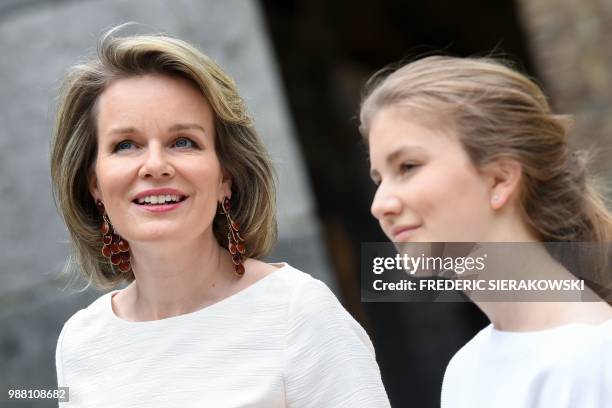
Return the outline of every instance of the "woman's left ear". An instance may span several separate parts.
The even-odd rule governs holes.
[[[522,165],[517,160],[509,158],[503,158],[497,160],[487,166],[485,171],[489,180],[490,192],[490,205],[495,210],[500,209],[515,196],[519,190],[520,182],[522,175]]]
[[[224,171],[223,174],[223,178],[221,182],[220,189],[220,193],[221,197],[220,197],[219,201],[222,202],[224,198],[230,198],[231,200],[231,191],[232,181],[231,176]]]

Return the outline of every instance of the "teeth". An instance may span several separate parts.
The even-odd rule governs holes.
[[[142,197],[137,200],[138,204],[164,204],[168,202],[178,202],[181,196],[175,195],[160,195],[156,196],[150,196]]]

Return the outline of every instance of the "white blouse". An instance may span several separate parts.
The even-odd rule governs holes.
[[[600,325],[570,324],[551,329],[531,332],[508,332],[496,330],[491,324],[482,330],[453,357],[447,368],[442,389],[442,408],[475,408],[486,407],[507,408],[606,408],[612,406],[612,319]]]
[[[317,407],[390,407],[371,342],[363,328],[348,314],[325,284],[287,264],[239,292],[219,302],[194,312],[155,321],[131,322],[119,319],[112,310],[111,297],[116,291],[103,295],[85,309],[79,311],[66,322],[58,340],[56,355],[58,385],[69,387],[69,403],[60,403],[60,407],[152,407],[210,407],[219,408],[242,407]]]

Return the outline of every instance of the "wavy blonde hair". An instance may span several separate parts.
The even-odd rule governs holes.
[[[51,149],[51,172],[53,192],[57,207],[67,226],[73,250],[63,272],[72,275],[82,274],[89,284],[102,289],[115,287],[122,281],[134,281],[133,272],[117,274],[101,253],[102,236],[99,231],[102,221],[88,188],[88,179],[93,170],[97,151],[96,104],[100,96],[109,85],[118,80],[148,74],[160,74],[186,79],[208,100],[214,113],[216,138],[215,148],[222,167],[232,180],[232,216],[240,225],[247,249],[246,256],[257,258],[265,256],[275,244],[277,236],[276,215],[275,176],[271,160],[255,129],[233,80],[213,61],[193,46],[181,40],[160,34],[118,37],[114,35],[121,25],[104,33],[99,40],[96,55],[70,69],[64,80],[59,101]],[[214,235],[221,246],[227,248],[227,222],[219,215],[213,222]]]
[[[360,131],[366,140],[374,117],[383,108],[397,105],[419,113],[419,117],[434,119],[438,126],[449,126],[458,132],[460,141],[477,169],[503,157],[515,159],[522,165],[523,176],[520,192],[520,209],[524,220],[543,242],[595,242],[607,245],[612,241],[612,216],[607,208],[604,196],[597,191],[594,178],[587,174],[588,157],[585,152],[571,150],[568,144],[569,119],[553,113],[540,87],[533,81],[516,70],[507,62],[491,58],[461,58],[441,56],[430,56],[405,65],[395,70],[386,69],[374,75],[367,83],[360,110]],[[596,281],[608,283],[610,279],[607,263],[600,263],[598,270],[607,275],[595,277]]]

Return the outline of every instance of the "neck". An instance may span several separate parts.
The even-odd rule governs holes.
[[[559,293],[541,293],[543,301],[533,302],[529,301],[499,302],[482,301],[468,292],[467,295],[487,316],[496,329],[506,331],[535,331],[548,329],[572,323],[599,324],[612,318],[612,308],[592,291],[586,287],[586,297],[590,300],[595,299],[599,301],[579,301],[580,294],[572,301],[558,302],[559,298],[553,298]],[[489,258],[486,266],[493,271],[488,279],[559,279],[576,280],[577,278],[550,256],[544,246],[533,243],[519,245],[510,244],[502,248],[499,244],[486,247]],[[548,301],[544,298],[549,295],[554,297]],[[517,251],[516,255],[511,253],[515,247]]]
[[[210,236],[201,236],[194,240],[169,243],[129,243],[132,254],[132,268],[136,279],[126,290],[126,303],[137,320],[155,320],[191,312],[225,297],[228,288],[236,279],[233,273],[232,262],[226,250],[219,246],[211,232]]]

